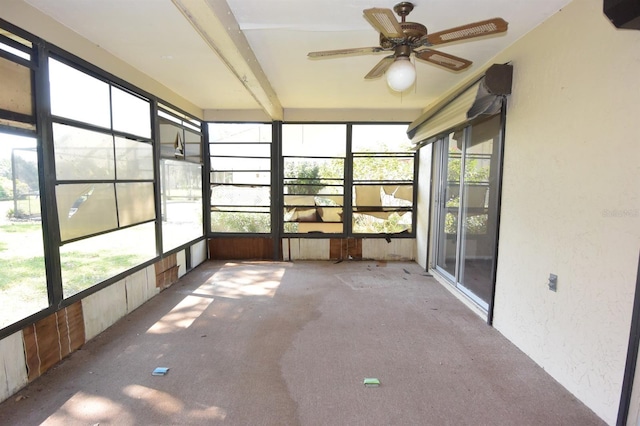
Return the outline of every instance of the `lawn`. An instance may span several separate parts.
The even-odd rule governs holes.
[[[0,328],[48,307],[48,298],[45,271],[43,241],[40,222],[4,222],[0,227],[0,307]],[[61,262],[63,274],[63,291],[66,298],[146,260],[145,256],[120,250],[116,241],[104,250],[88,252],[79,250],[65,251],[61,252]]]

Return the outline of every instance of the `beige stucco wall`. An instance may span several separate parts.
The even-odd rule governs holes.
[[[608,423],[615,424],[625,364],[640,242],[640,143],[638,138],[640,114],[640,31],[618,30],[602,14],[602,0],[576,0],[500,54],[494,62],[513,61],[514,83],[508,106],[504,163],[502,209],[494,318],[494,326]],[[547,280],[550,273],[558,274],[558,291],[548,290]]]

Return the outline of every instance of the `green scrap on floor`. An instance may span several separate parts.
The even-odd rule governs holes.
[[[376,387],[380,385],[380,380],[376,378],[365,378],[364,381],[364,385],[368,387]]]

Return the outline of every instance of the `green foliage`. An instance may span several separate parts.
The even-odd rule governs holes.
[[[6,217],[10,219],[24,219],[29,217],[29,215],[20,209],[15,210],[11,208],[7,210]]]
[[[313,162],[304,161],[306,162],[294,163],[288,163],[285,172],[285,176],[290,178],[286,180],[285,186],[289,194],[317,194],[325,185],[321,185],[321,173],[320,166]],[[295,182],[295,184],[287,183],[289,182]]]
[[[10,182],[12,178],[11,166],[11,162],[9,157],[2,157],[4,158],[0,158],[0,178],[4,178],[9,180]]]
[[[466,218],[465,229],[468,234],[474,234],[481,235],[487,233],[487,229],[488,215],[484,214],[485,215],[479,215],[471,216]]]
[[[270,215],[261,213],[220,212],[211,213],[211,228],[212,232],[227,232],[250,233],[266,233],[270,232]]]
[[[490,177],[490,166],[482,166],[482,160],[477,158],[471,158],[467,157],[465,167],[464,183],[485,183],[489,181]],[[466,234],[483,234],[487,232],[487,214],[470,216],[466,217],[464,225]],[[447,180],[454,185],[459,183],[461,174],[461,159],[457,152],[450,152],[447,171]],[[445,217],[445,234],[457,234],[457,216],[449,212]],[[460,199],[459,194],[455,194],[448,199],[446,203],[446,207],[460,207]]]
[[[411,227],[410,224],[405,223],[410,216],[410,213],[406,213],[402,216],[395,212],[389,215],[388,219],[382,219],[372,216],[364,214],[358,214],[354,215],[354,232],[358,233],[387,234],[394,234],[409,231]]]
[[[38,191],[39,185],[39,180],[37,167],[35,162],[29,161],[25,159],[20,155],[15,155],[14,160],[16,187],[16,192],[20,195]],[[11,167],[10,159],[4,158],[0,160],[0,186],[4,192],[11,198],[13,197],[13,186],[12,182],[14,177]],[[0,195],[0,199],[3,199],[2,195]]]
[[[457,232],[457,215],[455,215],[451,213],[447,213],[445,217],[445,225],[444,229],[446,234],[456,234]]]
[[[9,200],[13,198],[13,185],[11,180],[3,176],[0,176],[0,200]]]
[[[26,195],[39,190],[37,169],[34,163],[25,160],[19,156],[15,156],[16,178],[15,184],[16,192],[16,197],[20,198]],[[9,200],[14,198],[13,176],[10,165],[9,159],[2,159],[0,162],[0,200]]]
[[[297,233],[299,228],[299,224],[295,222],[285,222],[284,225],[284,232],[285,234],[290,233]]]
[[[466,235],[482,235],[487,233],[487,228],[488,214],[483,214],[466,217],[464,225]],[[456,234],[458,224],[457,215],[448,212],[445,217],[445,234]]]
[[[377,180],[381,181],[388,180],[413,180],[414,164],[412,160],[401,157],[397,158],[389,157],[356,157],[353,163],[353,172],[354,180]]]
[[[490,176],[490,166],[481,166],[479,163],[479,159],[475,158],[466,158],[465,177],[465,182],[485,182],[489,180]],[[460,182],[461,160],[459,157],[450,157],[448,162],[447,175],[447,181]]]

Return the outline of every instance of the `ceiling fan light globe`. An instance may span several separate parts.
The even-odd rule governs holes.
[[[408,57],[399,57],[389,68],[386,73],[388,86],[393,90],[399,92],[405,91],[414,84],[416,77],[416,73],[415,66],[410,61]]]

